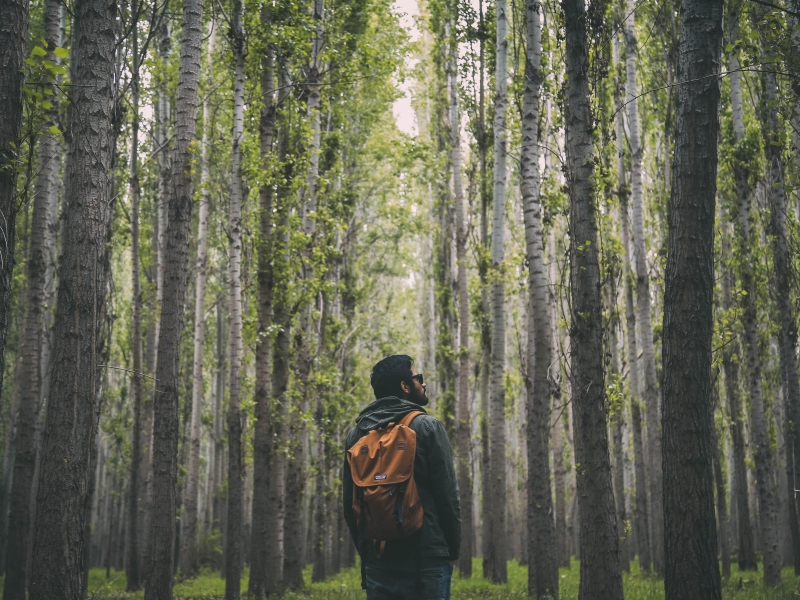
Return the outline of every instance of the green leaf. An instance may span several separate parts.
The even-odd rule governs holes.
[[[47,110],[52,109],[53,105],[49,100],[42,100],[40,103],[43,109]]]
[[[37,62],[30,58],[27,58],[23,60],[27,65],[31,66],[35,66]]]
[[[56,135],[61,135],[62,133],[59,128],[55,125],[51,125],[48,129],[51,134]]]
[[[55,65],[50,69],[49,70],[50,72],[56,75],[65,75],[68,73],[67,72],[66,68],[60,65]]]
[[[730,53],[733,49],[734,48],[733,44],[727,44],[724,49],[725,53]]]
[[[36,46],[32,49],[31,54],[33,56],[38,56],[43,57],[47,55],[47,53],[43,48],[39,46]]]
[[[69,51],[65,48],[61,47],[56,47],[53,52],[55,56],[61,59],[65,59],[69,56]]]

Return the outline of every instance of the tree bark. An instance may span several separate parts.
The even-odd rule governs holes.
[[[63,250],[59,262],[58,306],[54,334],[53,371],[42,450],[31,571],[30,600],[52,599],[81,600],[84,567],[85,505],[89,491],[91,446],[94,442],[98,413],[98,353],[103,324],[107,276],[106,268],[108,232],[111,221],[111,191],[110,178],[115,142],[113,126],[116,4],[109,2],[78,2],[73,7],[70,109],[66,131],[68,146],[66,170]],[[91,120],[93,128],[83,127]]]
[[[306,177],[308,211],[307,216],[307,233],[309,237],[309,248],[316,243],[316,212],[318,199],[321,134],[320,112],[321,108],[321,96],[320,81],[322,66],[322,58],[321,53],[325,36],[324,23],[324,0],[312,0],[312,17],[316,26],[312,41],[312,51],[309,66],[308,89],[308,113],[312,134],[309,150],[309,165]],[[330,500],[326,490],[328,483],[326,459],[327,437],[325,415],[325,399],[323,389],[316,389],[315,416],[317,460],[316,492],[313,500],[315,507],[313,512],[314,524],[307,529],[315,534],[312,540],[313,568],[312,581],[323,581],[327,576],[330,566],[327,556],[330,546],[327,506]],[[317,354],[323,349],[325,341],[326,322],[328,318],[329,303],[323,294],[318,294],[322,307],[319,323]],[[306,374],[304,384],[305,410],[309,410],[309,395],[311,391]],[[313,331],[307,329],[305,345],[308,351]],[[307,363],[310,372],[311,359]]]
[[[793,456],[793,461],[787,460],[789,522],[793,542],[795,574],[800,574],[800,533],[795,495],[795,469],[790,469],[788,465],[800,463],[800,385],[796,352],[797,340],[797,327],[792,295],[791,281],[793,254],[788,237],[787,220],[789,205],[785,185],[784,167],[782,154],[784,149],[782,127],[778,114],[778,87],[774,69],[764,73],[765,90],[762,117],[762,127],[765,142],[766,180],[770,211],[770,233],[772,238],[773,278],[773,296],[776,304],[779,325],[778,340],[781,375],[785,392],[786,440]],[[776,548],[777,579],[768,580],[765,566],[765,584],[770,585],[780,582],[780,559]],[[771,52],[772,42],[762,28],[762,48],[765,53]],[[792,32],[792,37],[796,44],[797,32]],[[796,79],[792,84],[794,88],[799,85]],[[765,537],[764,544],[766,550],[767,541]]]
[[[172,160],[171,185],[165,243],[163,287],[157,350],[156,391],[154,402],[153,463],[153,499],[150,543],[151,549],[151,567],[145,593],[146,600],[171,600],[174,568],[178,429],[178,402],[180,339],[183,327],[189,256],[189,237],[193,199],[192,175],[201,55],[203,4],[198,0],[183,0],[181,56],[177,94],[177,109]]]
[[[280,569],[270,568],[270,551],[282,552],[282,533],[278,514],[270,514],[269,510],[276,507],[270,503],[271,471],[270,466],[276,459],[273,452],[274,423],[271,418],[270,395],[270,365],[272,354],[272,337],[270,331],[273,313],[272,297],[273,275],[271,256],[273,185],[265,184],[260,187],[258,258],[258,334],[255,353],[255,365],[256,373],[255,396],[256,400],[253,451],[253,464],[254,476],[252,514],[251,566],[248,592],[258,600],[263,600],[267,595],[276,591],[280,582]],[[260,121],[260,157],[262,170],[269,172],[273,145],[275,124],[274,87],[274,51],[269,43],[262,59],[261,91],[262,101]],[[267,32],[270,25],[269,5],[263,4],[261,10],[261,23]]]
[[[565,433],[567,414],[561,390],[561,361],[558,340],[556,297],[555,291],[558,281],[555,236],[555,228],[551,226],[548,242],[548,258],[550,262],[549,270],[551,326],[550,340],[551,346],[551,363],[549,376],[552,401],[552,409],[555,418],[552,425],[553,431],[553,461],[555,496],[555,515],[556,559],[559,567],[570,567],[570,559],[566,515],[566,481],[567,473],[564,459]]]
[[[620,560],[622,571],[630,573],[630,563],[629,542],[625,529],[627,517],[625,497],[624,456],[623,436],[624,420],[624,403],[616,411],[611,422],[614,454],[614,472],[613,476],[614,492],[616,503],[617,528],[620,547]]]
[[[15,451],[10,497],[10,511],[6,541],[4,598],[25,600],[27,590],[32,539],[33,509],[31,498],[35,490],[39,417],[42,400],[42,360],[47,332],[45,328],[46,290],[49,261],[48,251],[53,243],[54,232],[48,225],[53,202],[57,204],[61,145],[59,136],[45,133],[40,144],[31,222],[24,321],[22,326],[17,377],[18,400],[14,431]],[[58,2],[50,0],[45,3],[45,36],[51,61],[60,62],[52,52],[61,42],[61,9]],[[51,107],[46,113],[45,127],[58,124],[58,90],[52,85]],[[10,426],[7,436],[13,434]]]
[[[150,296],[149,309],[152,316],[147,332],[147,368],[154,380],[153,393],[143,400],[143,426],[142,467],[140,475],[140,502],[144,505],[140,519],[141,545],[140,571],[142,579],[147,580],[150,574],[153,544],[151,538],[153,510],[154,464],[154,421],[155,397],[158,391],[156,376],[161,318],[160,312],[163,298],[165,258],[165,237],[171,178],[168,134],[170,118],[170,105],[168,95],[161,82],[154,107],[155,119],[154,143],[157,154],[157,194],[155,200],[152,236],[153,263],[151,267],[150,279],[155,281],[155,302]],[[171,40],[169,23],[164,21],[157,32],[159,60],[168,63],[171,51]]]
[[[643,151],[641,141],[638,108],[637,66],[636,62],[637,40],[635,32],[635,2],[628,0],[624,31],[626,46],[626,111],[630,133],[629,137],[631,152],[631,196],[634,248],[635,252],[638,322],[641,332],[642,353],[645,383],[644,395],[645,417],[647,428],[647,482],[653,565],[656,573],[664,575],[664,546],[663,487],[661,433],[659,406],[659,392],[656,377],[655,357],[651,316],[651,302],[644,227],[644,216],[642,180]]]
[[[729,526],[725,489],[724,474],[722,468],[722,458],[724,454],[720,446],[715,423],[712,429],[712,454],[716,493],[716,500],[718,531],[720,546],[720,555],[722,566],[722,576],[729,580],[731,573],[730,541]],[[714,398],[714,406],[717,404],[717,393],[716,382],[718,371],[718,366],[715,371],[712,394]]]
[[[306,541],[304,516],[306,487],[308,476],[309,436],[304,417],[309,409],[310,377],[312,365],[312,309],[317,295],[312,293],[303,304],[295,333],[296,381],[299,394],[296,410],[291,411],[288,440],[292,457],[286,464],[286,496],[293,499],[285,505],[284,542],[284,584],[286,588],[299,589],[304,586],[303,569],[305,562]],[[311,257],[316,238],[316,229],[319,167],[321,136],[320,116],[321,104],[320,80],[322,67],[321,54],[324,37],[324,0],[312,0],[312,18],[315,24],[311,47],[311,54],[307,69],[307,116],[311,136],[307,147],[308,161],[304,184],[300,190],[299,201],[305,243],[300,278],[306,286],[313,285],[315,271]]]
[[[0,390],[2,390],[3,376],[5,372],[5,349],[10,307],[15,248],[16,217],[18,208],[17,188],[17,154],[21,144],[21,129],[23,110],[22,90],[24,79],[24,60],[27,56],[28,0],[0,0],[0,46],[3,50],[3,59],[0,63],[0,105],[3,109],[0,119],[0,167],[0,210],[0,237],[3,241],[0,251]]]
[[[748,183],[748,166],[738,150],[734,154],[734,171],[737,192],[738,224],[736,229],[740,258],[740,276],[742,284],[742,321],[745,337],[751,419],[751,439],[753,443],[759,501],[762,548],[764,559],[764,582],[770,587],[780,582],[780,561],[778,541],[777,500],[772,477],[772,451],[768,440],[766,419],[761,381],[761,367],[755,285],[750,216],[750,187]],[[732,112],[735,138],[738,146],[744,139],[744,131],[741,96],[740,73],[732,73],[731,84]],[[736,10],[732,9],[729,16],[729,34],[733,44],[738,36],[738,22]],[[739,66],[735,56],[731,56],[732,67],[734,62]]]
[[[662,395],[665,540],[665,600],[720,599],[721,594],[713,495],[711,365],[713,321],[714,253],[714,233],[719,113],[721,57],[723,4],[721,0],[689,0],[682,3],[678,69],[678,81],[686,83],[677,88],[675,140],[672,188],[668,208],[669,238],[665,282],[663,334],[663,378]]]
[[[745,461],[746,451],[744,435],[744,426],[739,391],[739,379],[738,340],[735,333],[731,331],[726,333],[730,338],[723,349],[722,360],[726,394],[731,423],[731,440],[733,459],[733,471],[731,475],[732,488],[735,492],[734,502],[737,510],[738,536],[738,547],[737,556],[740,571],[757,570],[757,564],[754,547],[753,532],[751,524],[747,483],[747,474]],[[723,221],[721,242],[722,296],[723,309],[729,313],[733,310],[731,272],[727,264],[731,253],[729,241],[730,236],[727,224]]]
[[[129,183],[131,203],[131,226],[132,354],[133,370],[131,381],[133,400],[133,425],[128,487],[126,551],[126,591],[135,591],[141,588],[139,544],[139,508],[140,484],[139,479],[142,457],[142,305],[139,244],[140,240],[139,225],[140,196],[139,167],[139,129],[140,71],[138,38],[139,0],[132,0],[131,11],[133,22],[131,37],[132,64],[131,69],[131,138]]]
[[[198,510],[198,503],[200,455],[202,436],[202,411],[204,382],[203,369],[205,331],[205,297],[207,278],[207,254],[208,222],[211,200],[208,188],[209,170],[208,158],[209,134],[211,114],[209,103],[207,99],[203,103],[203,133],[201,145],[201,173],[200,186],[202,195],[199,204],[196,257],[195,264],[195,313],[193,359],[193,379],[191,409],[190,439],[185,500],[185,516],[183,520],[182,547],[180,558],[180,569],[182,577],[191,577],[197,572]],[[210,31],[207,52],[207,77],[210,90],[213,86],[213,55],[216,37],[216,27],[213,21],[209,25]]]
[[[792,52],[787,61],[788,70],[792,75],[792,83],[791,88],[793,101],[793,108],[791,122],[794,163],[795,174],[800,174],[800,15],[800,0],[789,0],[788,5],[792,8],[794,15],[789,16],[788,21],[791,32],[790,40]],[[796,201],[794,208],[795,220],[800,220],[800,201]],[[797,561],[800,554],[795,544],[795,561]]]
[[[224,428],[223,406],[225,392],[227,347],[226,336],[227,332],[225,315],[227,308],[224,295],[220,292],[217,296],[216,303],[216,327],[215,354],[217,363],[215,376],[214,439],[214,497],[213,516],[214,526],[221,534],[224,542],[226,515],[225,510],[226,504],[226,493],[224,483],[226,478],[225,459]],[[224,571],[224,562],[220,559],[220,567]],[[222,279],[222,267],[217,275]]]
[[[646,470],[642,429],[642,420],[639,396],[640,391],[636,331],[636,314],[634,305],[633,282],[634,277],[631,266],[630,231],[628,212],[628,193],[623,155],[623,143],[624,135],[622,106],[617,87],[615,89],[615,103],[618,109],[615,126],[617,155],[619,211],[623,249],[623,277],[625,282],[626,328],[631,416],[631,428],[634,450],[634,478],[633,521],[640,572],[649,572],[652,564],[648,507],[646,487]],[[618,39],[615,35],[614,50],[618,55]]]
[[[522,114],[522,135],[520,153],[521,190],[524,216],[528,271],[529,299],[527,353],[525,382],[527,390],[527,494],[528,594],[537,598],[558,597],[558,557],[552,550],[556,546],[549,459],[550,407],[551,393],[549,375],[552,361],[551,350],[552,328],[547,276],[545,269],[541,220],[539,157],[539,121],[541,86],[541,4],[536,0],[527,0],[525,18],[527,39]]]
[[[488,209],[490,201],[488,186],[487,151],[487,139],[485,121],[485,36],[481,36],[479,46],[479,105],[477,141],[479,158],[481,211],[480,226],[480,243],[482,251],[478,266],[479,275],[481,283],[481,317],[479,324],[481,346],[480,381],[480,416],[479,420],[481,447],[480,457],[481,493],[481,535],[482,571],[484,578],[489,578],[492,568],[489,549],[490,529],[490,506],[488,501],[492,488],[489,439],[489,382],[491,366],[491,305],[489,301],[488,262],[486,258],[489,253],[488,218]],[[479,0],[479,28],[484,31],[484,17],[482,0]]]
[[[506,547],[506,468],[505,446],[506,442],[505,419],[505,316],[504,261],[506,181],[506,154],[507,150],[506,131],[508,28],[507,5],[506,0],[499,0],[496,4],[496,77],[494,126],[494,181],[491,266],[492,275],[491,292],[492,314],[491,338],[492,342],[490,386],[491,392],[489,412],[489,443],[491,490],[490,496],[484,498],[489,518],[487,546],[487,559],[489,566],[488,579],[496,583],[507,582]]]
[[[457,471],[462,523],[461,550],[458,563],[460,577],[465,578],[472,577],[473,521],[472,475],[470,458],[471,436],[471,419],[469,401],[470,358],[469,339],[470,335],[467,248],[467,232],[461,167],[459,87],[458,76],[458,44],[451,42],[449,71],[450,85],[450,136],[456,223],[457,280],[458,286],[459,358],[456,413],[457,449],[458,454]]]
[[[228,417],[228,524],[226,541],[225,600],[238,600],[240,593],[240,584],[242,565],[243,505],[243,490],[244,474],[242,436],[241,388],[243,344],[242,337],[242,301],[241,276],[243,180],[242,173],[244,122],[244,0],[235,0],[231,35],[234,57],[234,75],[231,189],[229,203],[230,329],[230,369]]]
[[[596,201],[593,185],[592,124],[587,68],[589,57],[588,53],[585,6],[580,0],[562,0],[566,31],[565,63],[568,80],[565,105],[566,151],[566,173],[570,204],[569,232],[570,242],[571,324],[570,330],[571,386],[574,415],[574,436],[578,505],[580,516],[580,545],[581,573],[579,593],[580,600],[607,599],[622,599],[623,595],[606,419],[602,337],[602,312],[597,244]]]
[[[273,295],[274,321],[277,332],[273,349],[271,386],[272,424],[271,452],[270,457],[267,535],[270,542],[267,557],[267,581],[273,592],[282,591],[285,586],[284,575],[285,540],[284,529],[286,510],[286,483],[287,459],[284,446],[288,433],[288,424],[290,401],[288,394],[290,363],[291,327],[290,300],[286,294],[284,281],[276,280],[273,284]],[[282,123],[278,133],[278,160],[282,167],[282,184],[277,186],[276,205],[278,219],[275,243],[276,252],[271,258],[275,272],[286,274],[288,255],[289,197],[294,165],[289,159],[290,141],[286,123]],[[279,56],[279,83],[278,106],[288,99],[291,84],[284,63],[285,57]]]

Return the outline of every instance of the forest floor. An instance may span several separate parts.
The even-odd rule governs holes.
[[[487,582],[481,575],[481,559],[474,559],[473,575],[472,579],[460,579],[456,573],[453,580],[452,600],[526,600],[527,568],[511,561],[508,568],[509,585],[497,585]],[[723,599],[728,600],[783,600],[796,599],[800,594],[800,577],[795,577],[792,568],[783,568],[783,583],[770,591],[763,586],[760,573],[750,572],[739,573],[733,564],[731,578],[723,581]],[[360,587],[360,571],[356,568],[342,572],[322,583],[310,583],[310,566],[306,573],[306,590],[299,592],[291,592],[284,595],[284,600],[363,600],[365,596]],[[129,594],[124,592],[125,584],[124,573],[112,570],[107,579],[105,569],[91,569],[89,584],[89,598],[96,600],[129,600],[142,597],[143,593]],[[175,585],[174,594],[176,599],[186,600],[223,598],[225,583],[218,572],[204,571],[196,578]],[[625,596],[627,600],[660,600],[664,598],[663,582],[652,576],[639,574],[637,563],[632,563],[632,573],[624,575]],[[560,569],[561,582],[559,600],[570,600],[578,598],[579,574],[579,563],[573,560],[571,568]],[[242,591],[247,589],[246,572],[242,582]]]

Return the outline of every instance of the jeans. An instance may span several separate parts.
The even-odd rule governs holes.
[[[419,573],[414,569],[400,569],[389,566],[365,564],[365,573],[367,596],[367,600],[450,600],[450,591],[453,568],[444,559],[438,560],[427,559],[420,566]]]

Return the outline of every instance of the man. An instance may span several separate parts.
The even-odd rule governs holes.
[[[343,501],[344,515],[362,562],[362,586],[367,590],[367,600],[449,600],[453,565],[459,554],[461,531],[459,496],[451,447],[442,423],[432,416],[425,414],[415,417],[409,426],[416,434],[416,450],[414,474],[424,514],[421,530],[409,537],[387,543],[379,558],[372,541],[366,539],[360,530],[353,509],[353,481],[346,455],[343,472]],[[429,404],[423,376],[412,369],[413,359],[406,355],[394,355],[383,359],[373,367],[370,381],[377,399],[362,410],[346,440],[345,452],[368,432],[400,421],[403,416],[413,411],[425,411],[421,407]]]

